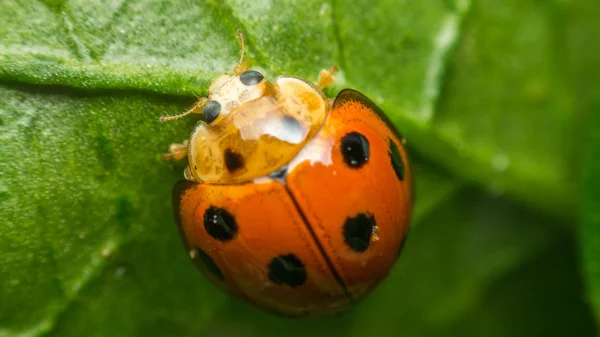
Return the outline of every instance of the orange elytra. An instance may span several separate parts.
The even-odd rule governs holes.
[[[173,144],[166,158],[189,159],[184,173],[185,179],[176,183],[173,193],[173,208],[182,238],[190,256],[209,279],[222,288],[267,311],[288,316],[320,315],[340,311],[367,294],[387,275],[400,253],[408,230],[412,203],[412,178],[403,138],[386,116],[371,100],[355,90],[344,89],[333,99],[328,99],[321,90],[333,82],[334,67],[329,71],[322,70],[316,84],[296,76],[278,76],[271,83],[259,71],[249,70],[243,59],[244,51],[242,33],[237,31],[242,45],[242,55],[232,75],[223,74],[212,83],[205,98],[201,98],[191,109],[181,115],[161,118],[168,121],[192,113],[201,113],[203,117],[183,144]]]

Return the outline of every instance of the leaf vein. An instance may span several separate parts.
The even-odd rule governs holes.
[[[423,122],[430,122],[433,117],[443,83],[447,62],[452,50],[460,36],[463,21],[466,14],[470,7],[470,0],[463,0],[457,7],[456,11],[447,15],[434,39],[434,49],[429,64],[426,71],[421,110],[419,115]]]
[[[331,13],[331,18],[333,30],[334,38],[337,44],[338,54],[338,58],[337,62],[340,68],[347,74],[349,69],[346,65],[346,57],[345,53],[344,46],[341,34],[341,28],[337,19],[338,11],[338,5],[337,0],[330,0],[332,10]]]
[[[69,14],[65,11],[61,9],[60,14],[62,19],[61,22],[69,40],[68,45],[72,52],[76,57],[85,61],[90,61],[94,60],[88,48],[85,44],[75,32],[74,26],[69,17]]]

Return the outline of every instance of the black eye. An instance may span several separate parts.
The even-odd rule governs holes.
[[[261,82],[264,77],[261,73],[253,70],[248,70],[241,74],[240,77],[241,82],[245,85],[248,86],[254,85],[260,82]]]
[[[206,122],[206,123],[210,123],[215,120],[218,116],[221,110],[221,106],[218,102],[214,101],[209,101],[204,107],[203,112],[203,116]]]

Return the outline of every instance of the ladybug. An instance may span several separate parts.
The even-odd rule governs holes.
[[[223,74],[210,85],[207,97],[201,98],[191,109],[180,115],[161,118],[167,121],[200,112],[204,117],[195,127],[188,141],[172,145],[166,159],[188,159],[184,180],[177,182],[173,190],[173,206],[177,224],[190,257],[209,279],[222,288],[266,311],[288,316],[320,315],[340,311],[366,295],[387,275],[400,253],[409,227],[412,199],[412,179],[403,138],[386,116],[371,100],[355,90],[344,89],[333,99],[328,99],[321,90],[333,82],[334,67],[329,71],[322,70],[316,84],[296,76],[278,76],[271,83],[258,71],[249,69],[244,59],[243,35],[237,31],[242,47],[241,57],[232,75]]]

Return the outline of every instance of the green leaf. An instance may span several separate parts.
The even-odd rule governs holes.
[[[492,282],[469,317],[449,328],[436,334],[440,336],[487,336],[491,337],[512,336],[552,336],[558,337],[575,335],[580,336],[596,336],[598,328],[592,317],[592,313],[581,295],[584,291],[582,282],[578,275],[578,252],[573,235],[567,234],[562,237],[540,255],[512,273]]]
[[[331,5],[317,1],[307,1],[300,4],[287,3],[285,16],[280,14],[280,6],[269,6],[256,3],[241,3],[209,1],[200,2],[151,0],[147,1],[72,1],[50,6],[45,2],[21,0],[4,2],[1,15],[4,23],[0,31],[0,77],[33,83],[60,84],[89,89],[140,89],[173,94],[205,93],[210,82],[220,74],[231,70],[239,56],[239,47],[235,40],[236,28],[244,28],[250,55],[258,60],[257,65],[278,73],[284,70],[311,77],[317,76],[319,68],[332,66],[336,45],[332,34],[322,34],[328,31],[332,32]],[[272,12],[270,19],[261,24],[256,15],[268,17]],[[289,21],[305,23],[302,25],[289,25]]]
[[[590,36],[587,29],[576,30],[578,24],[572,14],[581,12],[581,5],[576,2],[497,1],[481,0],[472,4],[468,1],[447,1],[435,6],[433,1],[407,2],[403,5],[390,1],[374,7],[371,2],[362,1],[346,7],[347,13],[337,15],[348,82],[366,92],[380,104],[402,128],[412,147],[464,180],[477,183],[497,194],[506,193],[537,208],[569,220],[574,220],[576,207],[580,159],[580,139],[571,135],[580,133],[587,111],[575,109],[574,91],[568,85],[577,69],[570,66],[584,60],[588,66],[600,62],[597,52],[586,58],[574,56],[576,51],[557,53]],[[445,56],[459,35],[454,58],[449,61],[448,80],[441,89],[441,76],[444,72]],[[398,19],[384,20],[396,11],[402,13]],[[570,72],[564,69],[567,61]]]
[[[0,153],[0,169],[7,177],[2,184],[2,212],[4,220],[1,227],[0,298],[0,335],[11,335],[19,331],[27,335],[36,335],[51,328],[57,318],[74,302],[86,302],[83,290],[91,284],[101,283],[97,294],[106,292],[102,299],[114,305],[118,302],[121,314],[132,308],[138,311],[146,300],[149,308],[162,304],[182,313],[181,319],[188,319],[198,326],[223,299],[223,295],[212,292],[206,281],[189,272],[190,268],[172,219],[170,192],[172,184],[181,174],[181,168],[175,169],[163,161],[159,152],[164,148],[164,140],[175,137],[174,129],[185,125],[177,122],[169,127],[156,122],[158,115],[181,110],[182,105],[166,99],[143,95],[92,95],[66,94],[64,89],[46,89],[28,86],[0,87],[3,149]],[[190,308],[176,308],[181,301],[190,296],[204,299],[200,304]],[[148,320],[163,318],[165,307],[145,310]],[[115,311],[107,308],[92,316],[100,319],[103,313],[112,317]],[[97,300],[91,306],[101,306],[103,301]],[[164,288],[171,289],[162,295]]]
[[[600,319],[600,187],[598,176],[600,173],[600,93],[597,99],[595,110],[595,114],[590,140],[590,146],[585,170],[584,185],[586,186],[584,190],[582,206],[582,227],[580,233],[580,239],[583,246],[582,250],[584,262],[584,269],[587,280],[587,284],[589,291],[587,296],[596,309],[596,317]]]
[[[314,78],[319,70],[337,62],[343,69],[338,87],[349,86],[364,90],[389,112],[419,152],[449,169],[461,179],[478,183],[499,193],[505,192],[540,209],[573,219],[577,186],[572,183],[572,165],[577,162],[576,143],[561,141],[580,126],[577,115],[573,114],[571,92],[566,85],[568,74],[561,70],[562,59],[554,55],[556,49],[567,44],[568,25],[556,26],[555,12],[576,7],[571,3],[506,1],[504,5],[491,1],[479,1],[468,21],[463,22],[471,5],[469,0],[433,0],[414,2],[379,1],[375,7],[370,1],[354,2],[352,6],[313,1],[287,2],[283,13],[275,6],[254,2],[236,1],[191,3],[154,1],[118,2],[75,1],[55,3],[12,1],[6,3],[4,33],[0,35],[0,78],[37,83],[60,84],[89,89],[139,89],[176,94],[204,93],[209,83],[216,75],[229,70],[237,56],[237,46],[233,39],[235,28],[245,29],[250,52],[257,66],[270,74],[289,73]],[[447,57],[459,36],[463,25],[464,31],[450,71],[454,74],[447,86],[440,110],[436,112]],[[465,100],[473,91],[478,91],[478,99]],[[536,128],[542,118],[548,127]],[[504,62],[509,54],[517,63]],[[399,20],[394,19],[392,13],[402,13]],[[529,32],[524,38],[518,38],[522,31]],[[499,54],[496,45],[503,48]]]
[[[342,326],[345,335],[390,335],[399,329],[415,335],[434,335],[454,329],[467,336],[482,305],[490,303],[490,316],[481,319],[491,326],[514,321],[499,301],[491,300],[494,282],[529,262],[572,230],[579,194],[580,157],[591,100],[598,78],[599,48],[588,42],[597,30],[598,4],[594,1],[476,0],[372,1],[269,1],[59,0],[7,0],[0,3],[0,173],[0,300],[0,336],[108,336],[184,336],[224,330],[259,336],[279,333],[280,329],[298,334],[335,335]],[[182,176],[183,163],[164,162],[161,155],[170,143],[188,137],[196,118],[158,124],[158,116],[182,112],[221,73],[231,71],[240,54],[235,39],[236,28],[244,29],[251,64],[271,77],[285,72],[315,80],[319,70],[337,64],[341,69],[331,95],[343,87],[354,87],[371,96],[400,127],[412,151],[417,197],[413,218],[414,228],[405,253],[387,281],[374,294],[344,315],[299,322],[268,316],[216,290],[188,263],[173,222],[170,198],[172,184]],[[585,229],[589,282],[595,290],[592,247],[595,229]],[[550,276],[569,273],[573,282],[579,280],[566,263]],[[553,316],[538,305],[527,303],[544,318]],[[574,331],[582,321],[568,318],[563,323]],[[565,301],[568,309],[586,311],[582,304]],[[506,291],[520,297],[519,288]],[[567,298],[579,296],[571,289]]]
[[[569,19],[576,23],[573,27],[570,41],[572,46],[571,51],[568,55],[572,62],[573,77],[571,83],[579,92],[577,104],[581,111],[590,111],[591,119],[589,117],[590,133],[578,136],[589,142],[588,146],[582,148],[587,151],[584,171],[581,213],[581,227],[579,234],[583,259],[582,263],[588,289],[586,297],[595,309],[595,314],[597,321],[600,317],[600,188],[598,177],[600,171],[600,68],[588,65],[600,62],[600,47],[588,43],[600,39],[600,27],[597,23],[597,18],[600,13],[600,7],[594,1],[582,1],[580,6],[570,13]]]

